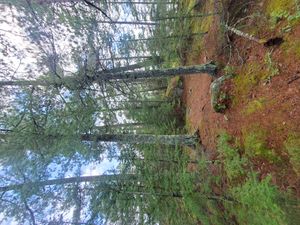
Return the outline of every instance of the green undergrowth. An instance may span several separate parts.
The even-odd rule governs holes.
[[[253,158],[255,157],[267,160],[272,163],[278,162],[280,159],[278,155],[276,155],[275,151],[267,146],[267,131],[266,131],[262,129],[258,127],[260,126],[253,126],[252,128],[243,130],[244,144],[245,153],[249,158]]]
[[[188,33],[195,34],[200,34],[202,33],[203,35],[198,35],[191,37],[190,42],[187,47],[185,45],[185,50],[189,53],[186,56],[187,64],[193,64],[194,61],[197,60],[200,54],[203,49],[203,44],[204,44],[203,40],[204,33],[208,31],[211,26],[213,22],[213,16],[207,16],[203,17],[194,17],[187,21],[184,21],[189,29]],[[197,15],[202,14],[209,13],[213,12],[213,2],[212,0],[206,1],[202,3],[201,2],[194,0],[183,0],[181,4],[184,9],[185,9],[185,13],[189,12],[192,15]],[[198,7],[194,7],[197,3],[198,2],[199,3]]]
[[[281,30],[282,33],[286,33],[290,32],[293,28],[294,27],[300,24],[300,4],[299,0],[267,0],[265,6],[264,11],[265,15],[269,18],[268,26],[270,26],[273,30],[278,26],[276,25],[280,24]]]
[[[222,224],[260,225],[270,224],[275,225],[294,224],[298,217],[297,202],[293,202],[292,197],[280,192],[271,182],[271,177],[270,175],[261,180],[259,179],[257,174],[252,169],[251,163],[247,154],[240,154],[237,141],[226,133],[221,133],[218,142],[218,151],[220,155],[220,159],[223,165],[228,180],[227,184],[228,188],[224,194],[229,197],[227,199],[222,201],[224,208],[223,210],[226,218],[232,222]]]
[[[221,213],[224,222],[221,224],[232,224],[235,220],[237,224],[248,225],[260,225],[269,224],[280,225],[287,224],[286,219],[285,212],[282,208],[278,200],[280,198],[281,194],[275,186],[270,183],[271,175],[262,180],[259,180],[257,175],[251,169],[251,163],[247,154],[243,154],[237,146],[239,145],[235,139],[225,133],[222,132],[218,140],[218,145],[219,159],[222,163],[228,180],[228,187],[223,195],[228,197],[222,201],[224,208]]]
[[[190,211],[190,216],[196,220],[197,221],[201,222],[201,224],[205,225],[209,225],[213,224],[216,225],[220,225],[225,224],[226,220],[227,220],[224,216],[222,212],[219,210],[217,201],[209,200],[207,197],[200,193],[190,193],[192,194],[186,196],[184,200],[184,204],[186,208]]]
[[[286,56],[287,57],[291,57],[291,54],[297,58],[300,59],[300,41],[298,37],[291,37],[293,38],[289,38],[282,46],[282,48]]]
[[[211,185],[220,184],[220,176],[212,176],[209,171],[208,167],[210,163],[203,154],[198,162],[198,169],[195,173],[195,178],[196,183],[193,184],[193,188],[190,188],[188,192],[184,196],[184,205],[185,209],[189,212],[190,217],[204,225],[211,225],[209,224],[219,225],[228,224],[229,220],[226,218],[224,213],[219,208],[220,204],[227,196],[217,195],[212,191]]]
[[[219,159],[222,160],[224,167],[225,172],[229,180],[233,180],[242,176],[245,175],[244,167],[247,165],[247,159],[241,156],[238,148],[234,147],[233,144],[229,144],[234,140],[228,134],[224,133],[222,133],[219,138],[218,141],[218,147]]]
[[[265,106],[265,99],[263,98],[258,98],[260,99],[253,100],[248,103],[244,110],[245,115],[249,115],[256,112],[263,110]]]
[[[291,13],[294,10],[296,1],[294,0],[268,0],[266,4],[266,13],[271,19],[271,21],[275,23],[280,20],[284,18],[287,18]]]
[[[285,148],[289,154],[290,162],[292,165],[294,170],[299,177],[300,175],[300,135],[298,134],[290,134],[284,144]]]
[[[250,92],[261,83],[266,84],[270,82],[272,78],[280,73],[277,63],[273,60],[272,56],[272,52],[267,52],[264,59],[263,63],[253,62],[245,64],[238,72],[238,74],[233,78],[234,88],[234,94],[233,103],[234,105],[240,102],[240,101],[244,101],[248,99]],[[259,102],[250,103],[249,108],[253,107],[255,103],[255,106],[262,106],[260,99]],[[251,109],[249,109],[251,115]]]
[[[249,173],[247,178],[244,183],[230,189],[229,192],[236,201],[235,203],[226,203],[225,205],[230,215],[235,217],[238,223],[242,225],[282,225],[287,224],[285,216],[285,213],[280,206],[278,200],[280,193],[275,186],[270,183],[271,175],[260,181],[259,181],[255,173]]]
[[[234,92],[235,98],[234,96],[233,103],[237,103],[241,100],[247,98],[248,95],[251,90],[257,86],[260,81],[264,80],[268,77],[268,73],[261,64],[254,62],[253,63],[249,63],[243,66],[241,70],[239,71],[238,75],[233,78],[234,88]]]
[[[176,225],[183,224],[191,225],[195,224],[212,225],[225,225],[230,224],[253,225],[294,225],[298,218],[298,214],[297,201],[292,199],[288,194],[282,193],[272,184],[270,175],[262,179],[252,170],[250,156],[242,151],[240,146],[237,140],[225,133],[221,133],[218,142],[218,149],[219,157],[215,162],[215,166],[222,165],[227,179],[226,186],[224,186],[224,177],[217,176],[210,173],[209,166],[212,162],[208,161],[203,154],[197,162],[198,170],[195,172],[187,172],[186,165],[187,156],[183,157],[179,154],[173,159],[182,162],[177,165],[169,165],[168,171],[157,171],[157,175],[154,184],[173,193],[181,192],[183,197],[173,198],[164,198],[156,201],[157,206],[155,212],[163,223]],[[221,193],[216,194],[213,190],[212,186],[217,186],[222,187]],[[149,173],[153,174],[153,167]],[[154,154],[150,150],[150,154]],[[169,153],[173,154],[170,150]]]

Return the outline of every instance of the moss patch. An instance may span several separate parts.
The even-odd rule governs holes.
[[[275,22],[279,20],[280,19],[288,17],[288,15],[292,12],[294,7],[295,7],[295,0],[268,0],[266,4],[266,14]]]
[[[300,59],[300,41],[297,36],[297,38],[296,38],[289,40],[282,45],[282,48],[286,56],[291,57],[291,53],[292,54],[298,58]]]
[[[258,85],[258,84],[261,80],[265,80],[268,76],[268,71],[265,70],[264,67],[257,63],[252,63],[244,65],[239,73],[233,80],[235,88],[234,89],[234,96],[233,102],[234,104],[238,102],[241,98],[245,98],[254,87]]]
[[[300,175],[300,134],[290,134],[286,141],[285,141],[284,145],[290,157],[290,161],[292,165],[294,170],[299,177]]]
[[[187,26],[189,27],[190,33],[197,34],[203,33],[208,31],[212,25],[213,23],[213,16],[209,16],[205,17],[195,17],[185,21]],[[197,60],[203,48],[203,35],[197,35],[192,37],[192,40],[187,60],[187,64],[191,64],[196,60]],[[213,0],[206,1],[204,2],[202,7],[197,10],[193,9],[196,4],[196,0],[192,0],[190,1],[185,1],[183,2],[184,8],[188,9],[188,12],[192,14],[192,15],[203,14],[213,12]]]
[[[265,105],[265,99],[263,98],[259,98],[261,99],[254,100],[249,102],[244,111],[245,114],[248,115],[249,115],[258,111],[259,111],[263,110],[265,106],[264,103]]]
[[[271,162],[275,162],[279,161],[279,158],[275,153],[273,149],[268,148],[267,143],[267,132],[265,131],[258,127],[260,126],[256,126],[248,130],[244,130],[243,132],[244,140],[244,144],[245,154],[249,157],[254,158],[252,157],[257,157],[265,159]]]

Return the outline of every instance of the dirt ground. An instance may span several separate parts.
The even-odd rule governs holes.
[[[255,32],[261,38],[282,37],[284,41],[281,45],[277,45],[268,47],[231,33],[224,33],[220,28],[220,22],[224,17],[218,16],[215,17],[207,35],[204,39],[203,44],[205,48],[193,63],[201,64],[206,63],[212,60],[223,66],[228,65],[235,68],[235,73],[241,75],[245,69],[244,65],[258,65],[258,69],[262,71],[266,70],[266,54],[271,53],[273,62],[278,68],[278,74],[266,82],[259,82],[247,91],[245,95],[239,97],[235,81],[230,81],[223,87],[224,91],[238,101],[232,102],[223,113],[215,113],[211,105],[210,85],[214,79],[208,75],[198,76],[199,75],[187,76],[184,79],[184,89],[183,100],[186,106],[186,119],[190,132],[194,132],[198,129],[202,144],[206,147],[206,153],[211,161],[217,158],[217,154],[216,147],[218,135],[223,131],[227,132],[238,139],[243,144],[245,131],[257,126],[267,132],[267,146],[275,151],[282,159],[282,163],[276,164],[264,159],[257,158],[253,159],[254,166],[262,178],[269,174],[273,176],[273,182],[282,190],[290,189],[294,190],[297,196],[300,196],[300,179],[290,165],[288,154],[284,148],[284,143],[290,133],[300,133],[300,57],[291,52],[287,55],[284,47],[286,42],[300,38],[300,24],[292,27],[290,32],[286,33],[281,33],[280,31],[284,24],[280,24],[274,29],[270,31],[261,26],[251,19],[245,19],[243,22],[250,27],[253,26],[258,26],[259,31]],[[244,112],[251,101],[263,99],[266,103],[265,106],[248,114]],[[260,1],[260,3],[247,6],[249,15],[253,11],[263,7],[266,1]],[[220,35],[224,37],[228,44],[220,44]],[[215,8],[219,9],[224,6],[216,3]],[[224,75],[224,71],[220,70],[218,76]],[[231,5],[226,5],[225,7],[230,10]]]

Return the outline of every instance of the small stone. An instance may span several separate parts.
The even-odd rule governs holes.
[[[224,116],[224,120],[227,121],[229,120],[227,116],[225,114]]]

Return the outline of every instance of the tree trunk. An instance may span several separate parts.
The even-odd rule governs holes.
[[[102,182],[102,183],[111,181],[124,180],[135,178],[135,175],[131,174],[126,174],[128,175],[108,175],[88,176],[76,177],[64,178],[56,179],[41,181],[29,182],[18,184],[11,185],[0,187],[0,192],[4,192],[8,191],[17,190],[21,189],[25,187],[41,187],[55,185],[61,185],[74,183],[89,182]]]
[[[212,12],[210,13],[201,14],[191,15],[174,16],[168,17],[162,17],[154,18],[151,20],[156,22],[158,21],[169,20],[182,19],[180,20],[184,19],[193,18],[206,17],[216,15],[219,13]]]
[[[143,2],[135,1],[107,1],[104,3],[111,4],[134,4],[147,5],[164,4],[174,4],[174,3],[170,1],[170,2],[154,2],[149,1],[147,2],[141,1]],[[39,4],[45,4],[58,3],[62,3],[71,2],[71,0],[34,0]],[[72,2],[79,2],[83,0],[81,0],[72,0]],[[90,2],[94,2],[91,0],[90,0]]]
[[[135,128],[140,127],[145,125],[145,123],[125,123],[123,124],[116,124],[110,125],[96,126],[95,129],[99,131],[103,131],[116,130],[122,130],[122,128],[130,129],[131,127],[132,129]]]
[[[213,64],[202,64],[204,65],[199,65],[184,67],[180,67],[167,69],[163,69],[144,71],[124,72],[108,74],[102,77],[98,75],[97,74],[94,78],[93,76],[94,81],[99,80],[132,80],[144,78],[151,78],[170,77],[180,75],[184,75],[200,73],[206,73],[210,75],[215,75],[217,67]]]
[[[59,79],[45,80],[47,79],[27,80],[18,80],[4,81],[0,81],[0,86],[63,86],[76,89],[80,89],[84,86],[89,85],[94,82],[108,81],[119,80],[129,80],[146,79],[177,76],[178,75],[191,75],[196,74],[203,75],[204,72],[212,76],[216,74],[217,67],[213,64],[204,64],[202,65],[198,65],[185,67],[181,67],[166,69],[161,69],[145,71],[122,72],[114,73],[108,73],[98,72],[95,76],[89,77],[79,76],[77,77],[69,76]]]
[[[118,67],[112,69],[101,71],[103,74],[110,73],[122,72],[127,71],[139,69],[143,68],[147,66],[157,65],[158,63],[156,61],[149,59],[150,60],[145,60],[141,62],[134,64],[126,66]]]
[[[106,142],[130,143],[133,144],[153,144],[174,145],[195,146],[198,142],[198,137],[195,135],[161,135],[139,134],[83,134],[85,135],[81,135],[81,140],[84,141]]]
[[[153,41],[157,40],[158,41],[166,39],[174,39],[178,38],[187,39],[191,37],[198,36],[203,36],[208,33],[206,32],[201,32],[197,33],[194,33],[186,35],[174,35],[158,37],[150,38],[131,39],[128,39],[127,42],[131,42],[148,41]],[[118,42],[124,42],[122,41],[115,41]]]
[[[160,5],[165,4],[174,4],[174,2],[168,1],[164,2],[162,1],[160,2],[156,1],[150,2],[152,1],[107,1],[108,4],[133,4],[148,5],[154,5],[158,4],[156,5],[162,4]]]
[[[150,60],[154,58],[150,55],[145,55],[143,56],[139,56],[123,57],[116,57],[104,58],[100,58],[99,61],[103,61],[116,60],[130,60],[141,59],[145,59]],[[110,71],[106,71],[104,72],[108,72]]]

